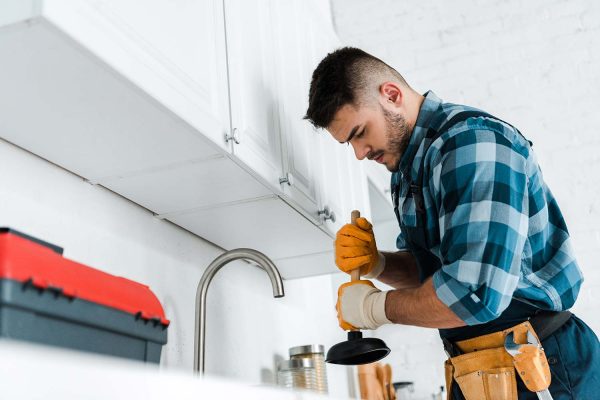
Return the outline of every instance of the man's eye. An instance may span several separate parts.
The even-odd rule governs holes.
[[[359,138],[363,136],[365,131],[364,128],[362,131],[355,135],[355,137]]]

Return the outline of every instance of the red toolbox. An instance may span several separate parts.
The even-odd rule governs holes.
[[[169,324],[159,301],[147,286],[124,278],[115,276],[64,258],[61,248],[8,228],[0,228],[0,337],[24,340],[138,360],[159,363],[162,346],[167,342],[167,328]]]

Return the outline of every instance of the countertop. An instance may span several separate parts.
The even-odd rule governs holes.
[[[330,397],[307,392],[283,389],[275,387],[250,385],[234,381],[211,377],[196,378],[190,371],[170,370],[154,365],[37,345],[24,342],[0,339],[0,398],[25,400],[30,399],[67,399],[90,400],[120,399],[129,400],[142,398],[146,400],[185,399],[235,399],[290,400],[332,399]]]

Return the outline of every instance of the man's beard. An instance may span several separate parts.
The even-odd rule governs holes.
[[[386,123],[386,130],[387,146],[386,150],[388,153],[397,157],[391,165],[386,164],[387,169],[391,172],[395,172],[398,171],[401,158],[408,146],[411,133],[410,128],[406,120],[402,115],[391,112],[382,107],[381,106]]]

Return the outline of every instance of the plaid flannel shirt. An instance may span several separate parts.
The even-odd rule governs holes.
[[[493,119],[478,117],[458,123],[432,143],[425,155],[423,177],[423,192],[428,250],[440,260],[442,267],[433,273],[433,282],[438,298],[470,326],[496,319],[507,307],[513,297],[527,300],[546,310],[566,310],[574,304],[583,278],[573,254],[566,225],[556,201],[543,180],[541,171],[529,144],[514,127]],[[442,102],[433,92],[427,92],[407,149],[401,159],[399,171],[409,171],[415,181],[423,158],[424,139],[429,126],[439,127],[459,111],[475,109],[469,107]],[[399,184],[398,211],[403,223],[408,226],[416,226],[415,204],[412,196],[407,196],[410,178],[397,171],[392,176],[392,185]],[[402,231],[397,240],[398,249],[411,251]],[[411,166],[407,165],[412,152],[416,152]]]

